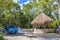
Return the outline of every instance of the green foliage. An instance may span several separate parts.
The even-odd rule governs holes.
[[[54,25],[57,23],[55,22],[51,22],[48,24],[48,28],[54,28]]]
[[[55,28],[53,27],[57,24],[55,23],[59,24],[60,22],[59,20],[55,20],[52,22],[48,23],[48,28]]]
[[[2,36],[0,36],[0,40],[4,40],[4,37]]]
[[[2,24],[2,25],[6,22],[12,23],[12,19],[11,21],[10,18],[15,19],[15,15],[18,13],[16,12],[20,12],[20,5],[16,3],[15,3],[11,0],[6,0],[8,1],[4,0],[0,0],[0,22],[1,20],[0,24]],[[17,11],[17,10],[18,10],[19,11]]]
[[[31,2],[27,4],[23,5],[23,9],[21,11],[20,6],[18,3],[15,3],[11,0],[6,0],[8,1],[4,0],[1,0],[0,3],[0,20],[1,22],[0,23],[1,25],[5,23],[6,22],[7,22],[17,25],[21,27],[27,28],[31,28],[32,26],[31,27],[31,22],[38,14],[39,16],[39,12],[43,12],[49,16],[49,17],[54,18],[51,14],[53,10],[54,12],[55,8],[57,11],[58,5],[53,5],[53,0],[47,1],[49,0],[39,0],[37,3],[36,0],[33,2]],[[54,26],[55,22],[51,22],[53,23],[49,23],[50,28],[51,27]],[[57,14],[57,19],[58,17],[58,12]],[[9,19],[12,18],[12,20]],[[50,25],[51,25],[51,26],[50,27]]]
[[[31,25],[30,25],[31,22],[36,16],[39,15],[39,12],[44,12],[45,14],[54,19],[54,16],[51,14],[53,11],[58,9],[58,5],[55,5],[53,4],[54,1],[52,0],[49,1],[48,0],[39,0],[37,3],[35,0],[34,2],[30,2],[30,3],[23,5],[23,9],[22,9],[22,12],[25,17],[25,20],[22,18],[22,20],[24,20],[24,22],[21,21],[22,23],[21,24],[24,24],[25,27],[27,28],[27,27],[31,27]],[[48,24],[49,25],[49,28],[53,28],[54,25],[55,25],[55,22],[53,22]],[[57,15],[58,15],[58,12],[57,12]],[[31,9],[31,12],[30,12]],[[58,17],[57,18],[58,18]],[[27,20],[27,21],[26,20]],[[26,21],[26,22],[25,21]]]

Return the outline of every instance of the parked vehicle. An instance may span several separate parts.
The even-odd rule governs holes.
[[[3,28],[3,30],[2,28],[3,33],[8,34],[13,33],[17,33],[18,31],[18,27],[14,25],[10,24],[6,24]]]

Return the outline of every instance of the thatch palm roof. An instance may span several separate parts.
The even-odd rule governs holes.
[[[43,13],[41,13],[30,23],[33,25],[39,24],[37,25],[45,24],[46,22],[50,22],[54,20],[52,19]]]

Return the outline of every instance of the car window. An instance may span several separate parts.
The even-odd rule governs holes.
[[[10,25],[9,28],[14,28],[14,26],[12,25]]]

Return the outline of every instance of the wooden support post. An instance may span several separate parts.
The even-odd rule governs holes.
[[[34,25],[33,27],[33,33],[34,31]]]
[[[36,29],[37,25],[36,24],[33,28],[33,32],[36,33]]]

